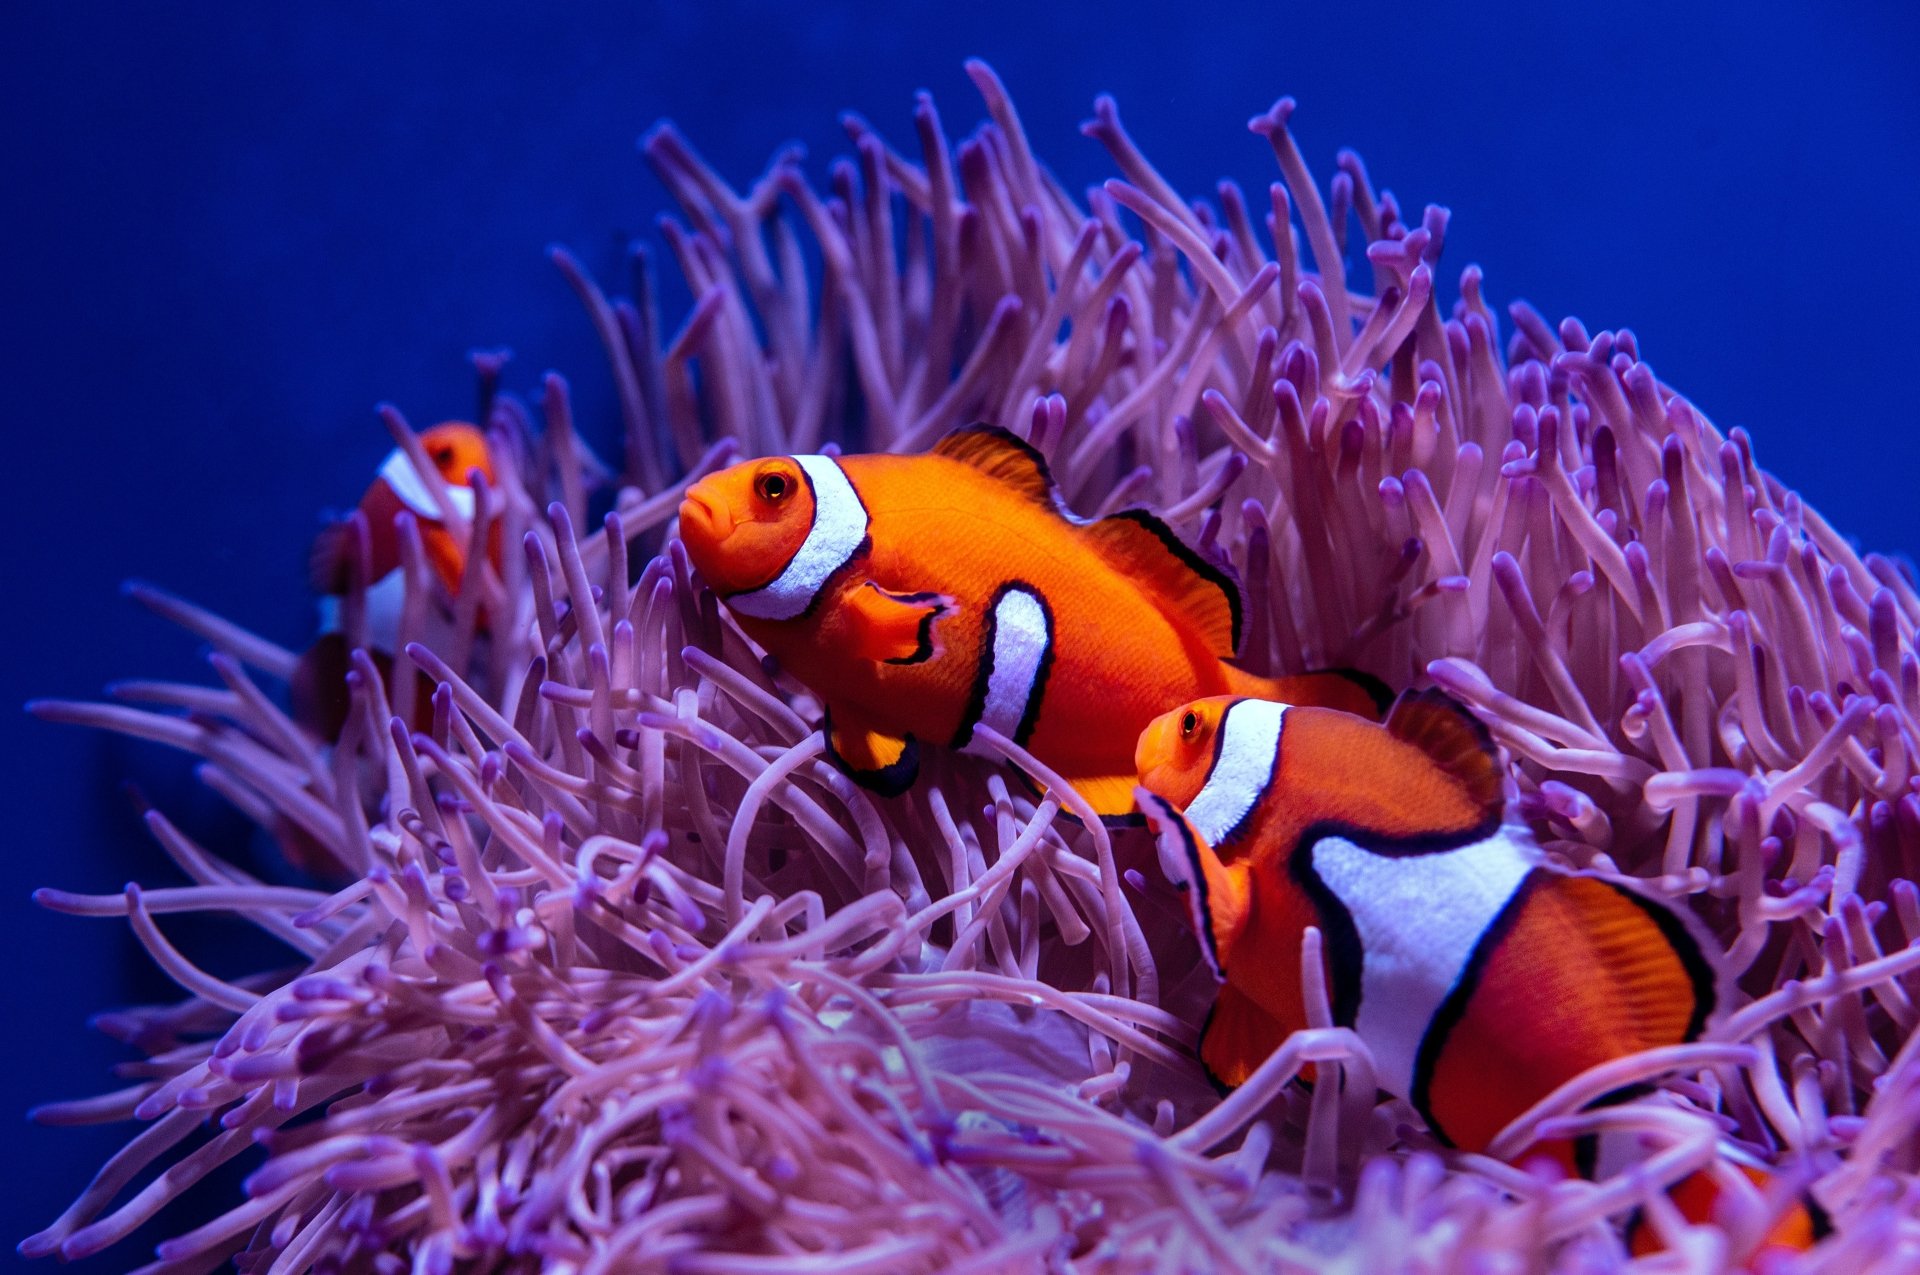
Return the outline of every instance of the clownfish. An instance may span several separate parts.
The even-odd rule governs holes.
[[[904,792],[916,778],[923,741],[967,751],[982,724],[1023,746],[1064,778],[1104,817],[1133,811],[1132,742],[1149,720],[1173,704],[1214,692],[1283,697],[1377,715],[1384,690],[1363,675],[1340,672],[1266,680],[1232,665],[1242,626],[1237,585],[1148,512],[1133,509],[1091,522],[1069,512],[1039,452],[1005,429],[977,426],[955,431],[924,455],[776,456],[735,465],[692,486],[679,509],[680,534],[692,563],[748,635],[824,702],[829,755],[858,782],[887,796]]]
[[[1218,1084],[1240,1085],[1294,1031],[1307,1028],[1300,945],[1307,926],[1321,930],[1331,1017],[1367,1042],[1381,1088],[1410,1102],[1445,1145],[1483,1152],[1505,1126],[1564,1083],[1593,1067],[1645,1050],[1696,1040],[1728,994],[1722,965],[1693,922],[1662,902],[1612,880],[1549,865],[1523,828],[1504,822],[1504,772],[1492,740],[1478,719],[1440,691],[1402,695],[1381,724],[1331,710],[1233,697],[1204,698],[1157,717],[1138,738],[1136,765],[1164,870],[1185,892],[1204,959],[1221,985],[1200,1041],[1201,1061]],[[1586,1177],[1634,1154],[1630,1139],[1609,1135],[1540,1149]],[[1766,1242],[1803,1250],[1818,1236],[1817,1209],[1791,1209]],[[1699,1173],[1677,1185],[1672,1196],[1695,1221],[1708,1217],[1718,1188]]]
[[[406,451],[396,448],[385,459],[356,507],[365,527],[366,570],[364,643],[384,676],[390,671],[398,640],[405,586],[396,516],[409,512],[415,517],[425,558],[449,602],[458,596],[467,565],[467,543],[447,528],[441,510]],[[300,660],[291,688],[295,718],[325,740],[337,741],[348,711],[347,673],[351,655],[342,624],[342,602],[352,586],[361,541],[344,519],[326,527],[317,538],[310,559],[311,585],[320,603],[320,635]],[[422,448],[443,481],[451,508],[469,522],[476,514],[475,475],[491,484],[496,476],[487,437],[472,424],[450,420],[427,429],[419,435]],[[497,524],[489,552],[497,568],[499,548]],[[425,705],[432,688],[430,681],[415,705]]]

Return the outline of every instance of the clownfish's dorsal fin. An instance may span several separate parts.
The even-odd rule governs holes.
[[[1389,734],[1419,749],[1463,789],[1470,800],[1496,822],[1504,803],[1504,775],[1497,748],[1485,726],[1464,705],[1437,689],[1404,692],[1388,713],[1385,724]]]
[[[1000,426],[982,423],[954,430],[939,440],[932,449],[932,453],[970,466],[1006,485],[1021,495],[1056,512],[1064,510],[1043,454],[1022,439]]]
[[[933,448],[931,453],[972,466],[1021,495],[1081,527],[1093,547],[1114,568],[1137,582],[1199,630],[1210,651],[1224,659],[1237,651],[1241,624],[1240,591],[1230,577],[1195,553],[1159,518],[1143,510],[1128,510],[1085,525],[1072,517],[1061,499],[1044,457],[1020,437],[998,426],[978,424],[948,433]]]
[[[1235,655],[1241,634],[1242,612],[1238,586],[1224,571],[1203,559],[1155,515],[1137,508],[1111,515],[1082,528],[1090,543],[1115,569],[1130,577],[1196,629],[1211,652],[1224,660]]]

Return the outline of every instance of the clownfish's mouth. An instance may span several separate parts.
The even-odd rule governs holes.
[[[679,510],[682,537],[691,548],[718,546],[734,529],[734,520],[722,504],[703,492],[697,486],[687,492]]]
[[[1142,733],[1137,742],[1134,761],[1136,771],[1142,785],[1159,794],[1160,790],[1155,781],[1160,778],[1158,771],[1171,754],[1173,741],[1178,732],[1176,712],[1162,715],[1151,722]]]

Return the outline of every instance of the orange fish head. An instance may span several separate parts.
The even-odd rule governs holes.
[[[489,445],[482,431],[469,422],[449,421],[435,425],[422,432],[420,439],[423,449],[449,487],[471,487],[471,476],[476,470],[489,485],[496,481]]]
[[[803,470],[791,457],[771,457],[741,463],[709,476],[689,488],[679,510],[680,533],[693,565],[716,591],[725,596],[757,588],[777,578],[805,542],[814,520],[814,495]]]
[[[1135,764],[1140,784],[1184,811],[1204,787],[1213,764],[1217,734],[1227,710],[1242,697],[1216,696],[1193,701],[1154,719],[1142,733],[1136,745]]]

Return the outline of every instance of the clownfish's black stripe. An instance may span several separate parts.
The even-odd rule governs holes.
[[[1812,1237],[1816,1242],[1832,1234],[1835,1228],[1832,1217],[1819,1203],[1810,1192],[1802,1191],[1800,1197],[1801,1203],[1808,1213]]]
[[[1303,831],[1287,858],[1289,876],[1310,896],[1320,920],[1335,1023],[1351,1028],[1361,1007],[1363,950],[1351,913],[1313,867],[1312,850],[1321,839],[1338,838],[1385,857],[1408,857],[1445,852],[1492,837],[1500,827],[1499,811],[1493,811],[1473,829],[1392,837],[1339,820],[1318,821]],[[1434,1046],[1436,1058],[1439,1041],[1433,1033],[1463,987],[1478,979],[1478,967],[1492,951],[1487,942],[1517,915],[1515,904],[1538,873],[1530,873],[1503,911],[1480,939],[1456,988],[1442,1006],[1423,1041],[1415,1072],[1415,1094],[1424,1094],[1423,1068],[1429,1044]],[[1413,1104],[1432,1123],[1419,1098]],[[1464,998],[1454,1011],[1456,1018],[1464,1009]]]
[[[932,607],[921,619],[918,626],[916,650],[908,656],[888,659],[883,662],[898,665],[911,665],[925,662],[933,656],[932,626],[934,621],[948,609],[943,604]],[[938,602],[944,595],[933,592],[919,592],[914,594],[894,596],[893,600],[905,604]]]
[[[1504,942],[1521,915],[1531,894],[1550,873],[1537,867],[1526,875],[1503,907],[1481,935],[1455,983],[1435,1013],[1422,1037],[1413,1071],[1410,1101],[1436,1137],[1449,1147],[1456,1145],[1432,1112],[1430,1089],[1434,1070],[1451,1033],[1463,1017],[1489,961]]]
[[[1228,603],[1230,616],[1230,643],[1233,650],[1238,652],[1243,628],[1243,605],[1238,584],[1230,575],[1203,557],[1183,540],[1159,517],[1144,509],[1128,509],[1109,515],[1100,521],[1120,520],[1135,523],[1150,533],[1188,569],[1205,581],[1217,587]]]
[[[1024,747],[1037,725],[1055,657],[1053,612],[1043,593],[1031,584],[1019,579],[1011,579],[999,586],[988,601],[983,615],[976,668],[951,746],[955,750],[964,749],[971,743],[974,731],[986,713],[994,662],[1000,603],[1017,591],[1030,597],[1040,609],[1046,638],[1040,656],[1012,742]]]
[[[1351,1027],[1357,1019],[1362,995],[1362,972],[1364,952],[1353,917],[1340,897],[1325,883],[1313,865],[1313,845],[1324,836],[1341,834],[1317,825],[1300,838],[1288,861],[1289,874],[1315,906],[1323,939],[1323,954],[1331,988],[1331,1012],[1336,1025]]]

